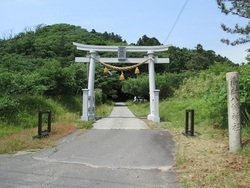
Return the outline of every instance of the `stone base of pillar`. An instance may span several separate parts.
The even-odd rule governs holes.
[[[152,118],[152,121],[155,123],[159,123],[160,121],[160,117],[156,117],[156,116]]]
[[[154,116],[152,115],[154,114],[149,114],[148,116],[148,120],[151,120],[152,121]]]
[[[88,117],[89,120],[95,120],[95,114],[89,114]]]
[[[81,121],[89,121],[89,120],[88,116],[81,116]]]
[[[154,116],[152,115],[154,114],[149,114],[147,117],[147,119],[152,121]]]

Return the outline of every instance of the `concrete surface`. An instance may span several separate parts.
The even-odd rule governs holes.
[[[119,129],[119,130],[123,129],[127,130],[130,129],[134,130],[141,129],[149,129],[145,122],[135,117],[133,113],[128,109],[124,103],[118,102],[119,103],[115,103],[115,107],[109,116],[106,118],[101,119],[97,121],[93,125],[93,129]]]
[[[173,170],[174,160],[175,145],[169,132],[161,130],[150,130],[144,122],[134,117],[132,113],[122,103],[118,103],[109,117],[99,120],[94,124],[94,128],[80,135],[76,132],[59,140],[54,148],[45,149],[34,153],[20,152],[14,155],[0,155],[0,187],[39,187],[59,187],[63,188],[74,187],[127,188],[152,187],[181,188],[180,184],[176,183],[177,176]]]

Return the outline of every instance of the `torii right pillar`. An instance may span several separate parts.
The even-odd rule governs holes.
[[[159,111],[159,90],[156,90],[155,87],[155,75],[154,62],[153,57],[154,59],[154,51],[148,51],[148,57],[150,58],[148,63],[149,77],[149,86],[150,104],[150,113],[147,117],[147,119],[157,123],[160,122]]]

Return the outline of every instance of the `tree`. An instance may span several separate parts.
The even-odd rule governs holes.
[[[132,94],[132,96],[141,96],[145,98],[149,98],[149,94],[148,75],[142,75],[137,78],[131,78],[126,80],[122,82],[122,89],[123,93],[130,94]]]
[[[222,29],[227,32],[231,34],[238,34],[242,36],[234,41],[230,41],[229,39],[221,39],[222,42],[234,46],[236,45],[250,42],[250,35],[249,37],[250,31],[250,19],[249,21],[250,15],[250,4],[249,0],[217,0],[217,3],[222,12],[226,14],[226,15],[230,14],[235,15],[248,19],[248,24],[245,26],[241,26],[237,24],[232,28],[229,27],[224,24],[221,24]]]
[[[136,45],[141,46],[154,46],[161,45],[161,43],[154,37],[150,38],[145,35],[144,35],[138,40]]]

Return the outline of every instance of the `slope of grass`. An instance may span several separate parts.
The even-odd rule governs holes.
[[[33,139],[33,136],[36,136],[38,133],[37,124],[30,128],[22,127],[24,126],[9,125],[7,124],[0,126],[0,153],[14,153],[22,150],[31,151],[44,148],[53,146],[58,139],[73,132],[77,129],[82,129],[81,133],[85,131],[84,130],[92,128],[93,121],[86,122],[80,121],[80,112],[70,112],[64,109],[66,104],[61,105],[53,100],[52,104],[57,104],[56,107],[61,113],[54,115],[57,117],[53,120],[52,127],[52,131],[49,136],[42,139]],[[113,108],[113,104],[113,103],[100,105],[96,107],[96,116],[108,116]],[[45,123],[43,129],[46,129],[46,125]],[[36,117],[31,117],[37,120],[37,115]],[[52,101],[50,98],[50,102]]]

